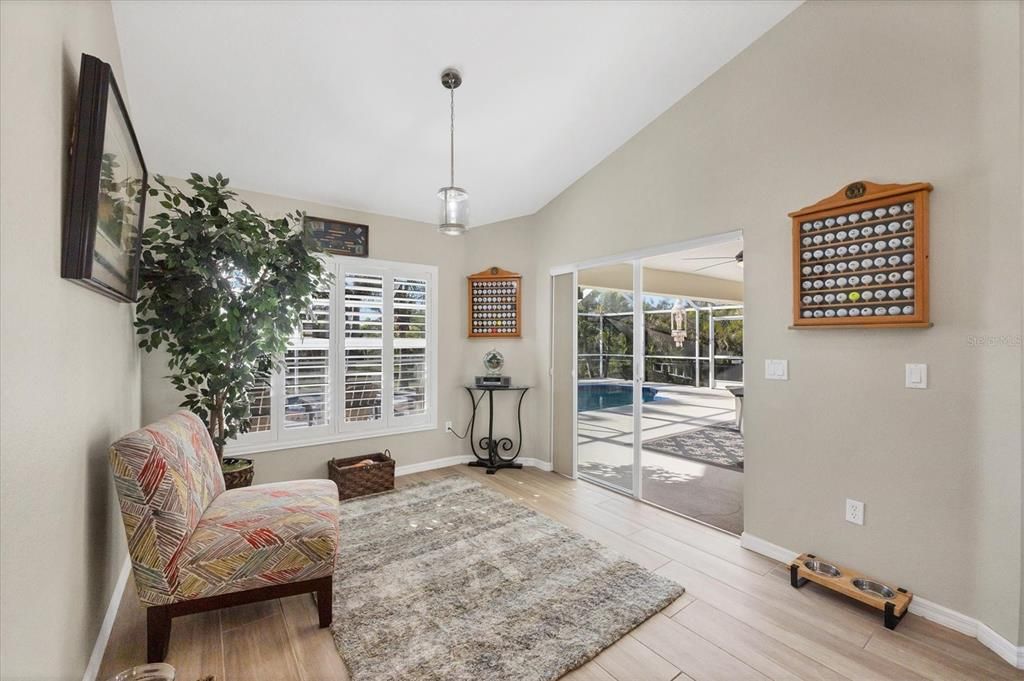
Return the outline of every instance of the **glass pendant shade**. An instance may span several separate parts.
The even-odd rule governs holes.
[[[462,188],[455,186],[455,155],[454,136],[455,128],[454,105],[454,91],[462,84],[462,78],[457,70],[448,68],[441,75],[441,85],[449,91],[450,106],[449,169],[449,186],[440,188],[437,195],[441,203],[441,207],[438,228],[440,233],[451,236],[458,236],[465,233],[469,220],[469,208],[468,193]]]
[[[452,236],[457,236],[464,233],[469,221],[469,200],[468,193],[462,188],[450,186],[439,189],[437,196],[441,203],[439,223],[439,231],[444,234]]]

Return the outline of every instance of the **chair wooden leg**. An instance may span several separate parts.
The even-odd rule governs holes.
[[[333,601],[332,577],[327,577],[319,583],[316,593],[316,598],[318,610],[320,628],[326,628],[331,624],[333,615]]]
[[[153,606],[147,608],[147,663],[153,663],[162,662],[165,658],[168,650],[171,628],[171,615],[168,606]]]

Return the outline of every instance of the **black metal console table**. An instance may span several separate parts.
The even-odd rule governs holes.
[[[470,444],[476,460],[467,465],[477,467],[485,467],[487,474],[495,474],[499,469],[508,468],[522,469],[522,464],[516,461],[522,447],[522,433],[521,408],[528,386],[473,386],[465,386],[470,398],[473,409],[469,431]],[[516,418],[518,433],[518,444],[508,437],[494,438],[494,392],[519,392],[517,405]],[[474,431],[478,408],[485,396],[488,400],[488,427],[487,436],[476,441]],[[516,452],[510,457],[506,458],[501,452],[511,452],[514,447]],[[478,446],[487,456],[483,456],[478,451]],[[480,391],[479,398],[473,391]]]

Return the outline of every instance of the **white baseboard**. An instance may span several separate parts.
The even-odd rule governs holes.
[[[539,459],[527,457],[517,459],[526,466],[536,468],[550,473],[553,470],[551,462]]]
[[[396,466],[395,475],[400,476],[448,467],[473,461],[475,457],[471,455],[457,455],[414,464],[400,465]],[[552,466],[550,462],[534,458],[522,457],[516,460],[525,466],[537,468],[546,471],[552,471]]]
[[[799,554],[764,540],[744,531],[741,535],[741,546],[745,548],[782,563],[788,563],[795,559]]]
[[[939,604],[915,595],[910,607],[910,612],[958,632],[976,639],[1014,667],[1024,670],[1024,646],[1018,646],[1003,637],[981,621]],[[800,554],[745,532],[741,536],[741,546],[782,563],[789,563]]]
[[[968,636],[973,637],[1011,665],[1019,669],[1024,669],[1024,646],[1018,646],[1009,641],[983,622],[959,612],[915,595],[910,607],[910,612]]]
[[[130,559],[126,557],[115,585],[99,632],[87,666],[83,676],[83,681],[96,681],[104,653],[106,649],[127,582],[131,572],[131,564]]]
[[[474,457],[470,455],[458,455],[412,464],[400,465],[396,466],[395,473],[396,476],[402,476],[451,466],[466,463],[473,460]]]
[[[979,638],[979,626],[984,626],[977,620],[947,607],[915,595],[910,607],[910,612],[967,636]]]
[[[977,637],[978,641],[987,647],[992,650],[1006,661],[1019,669],[1024,669],[1024,646],[1016,646],[982,622],[977,622]]]

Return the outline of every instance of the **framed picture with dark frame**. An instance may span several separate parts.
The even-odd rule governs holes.
[[[139,239],[144,218],[148,176],[146,166],[123,99],[109,64],[91,55],[82,54],[77,107],[71,147],[71,164],[62,242],[62,277],[81,284],[119,301],[136,302],[138,287]]]
[[[369,226],[360,224],[309,216],[304,217],[304,226],[306,238],[325,252],[336,255],[359,257],[369,257]]]

